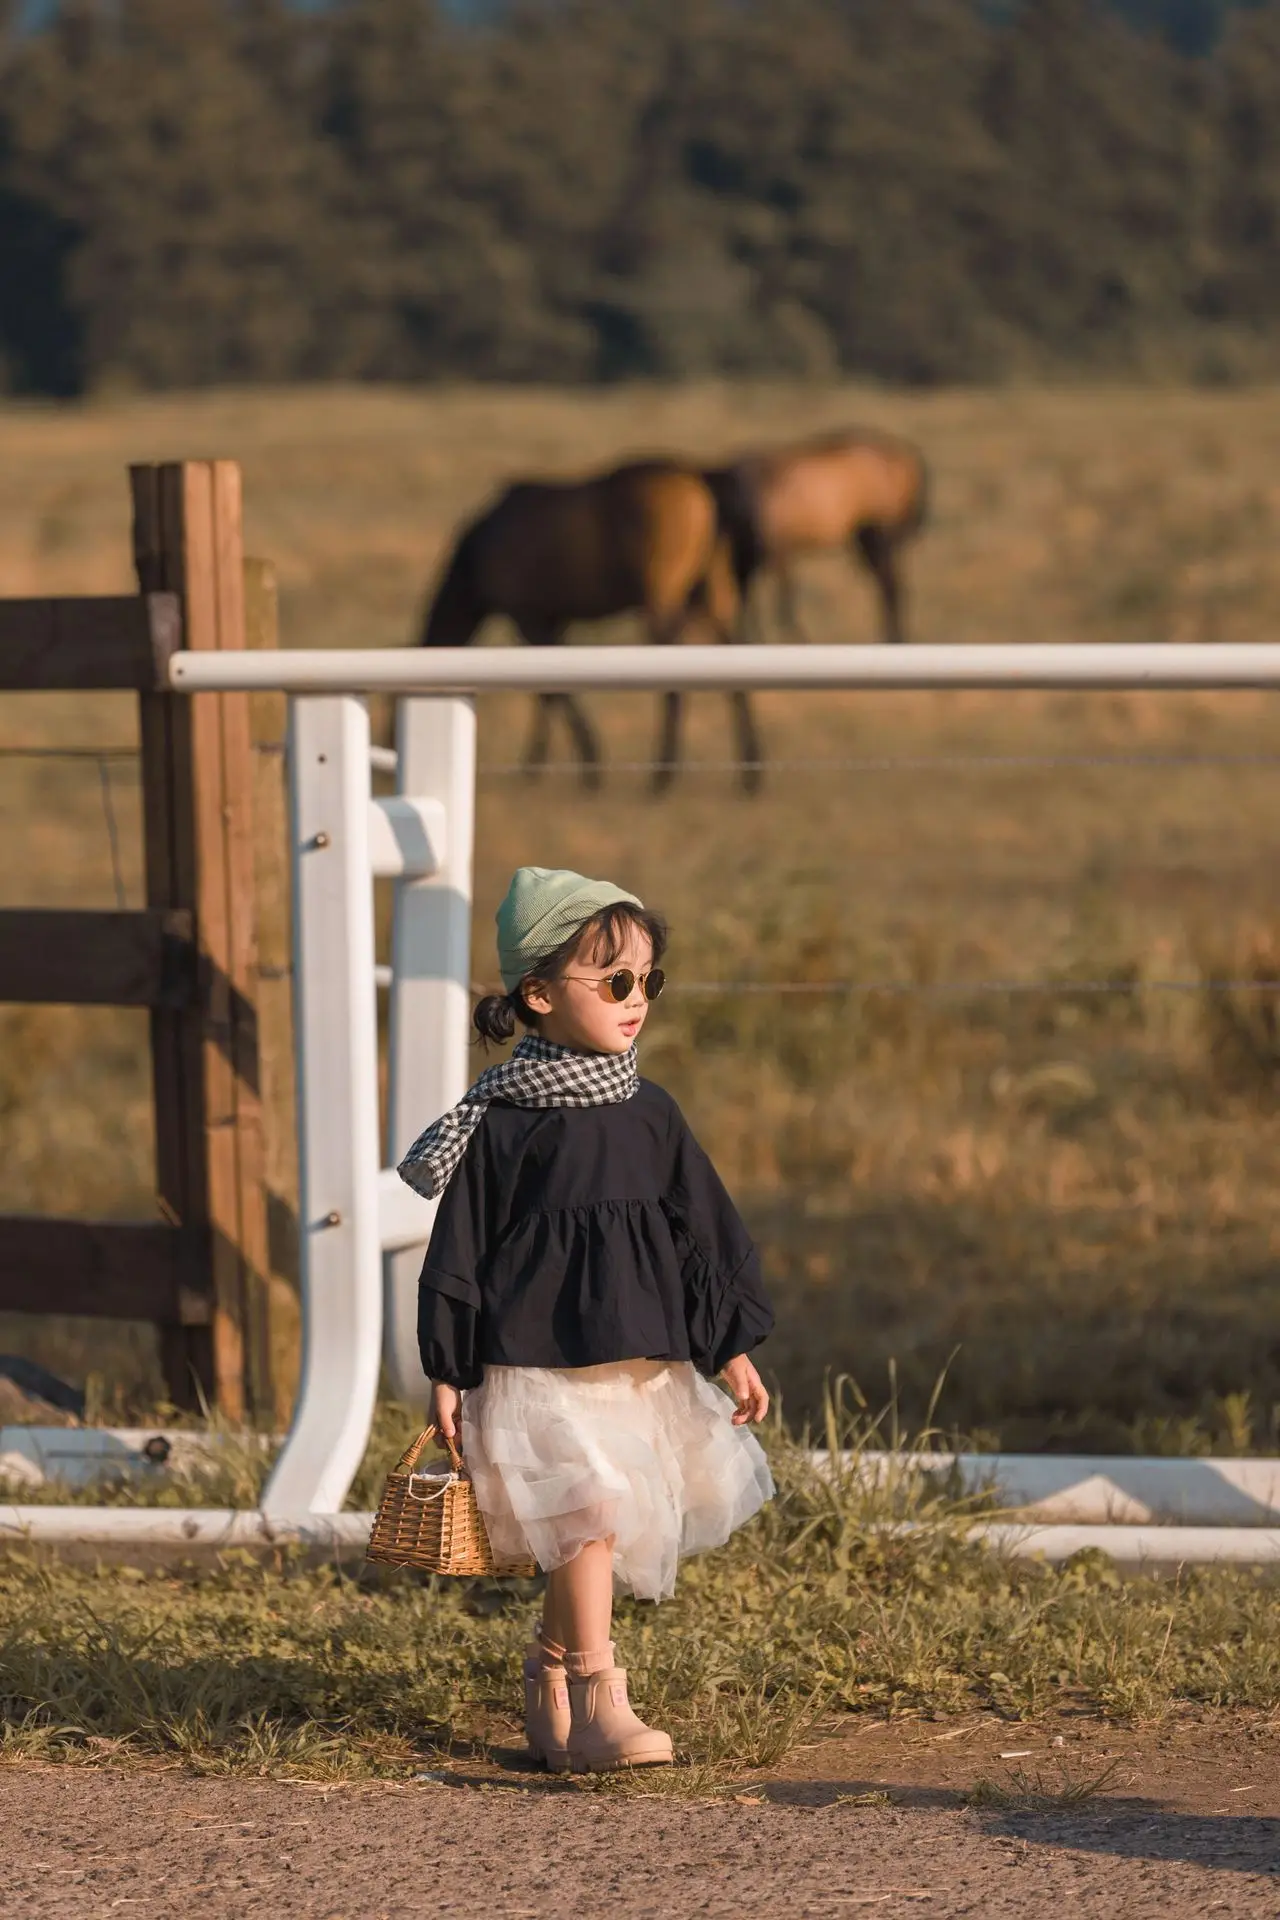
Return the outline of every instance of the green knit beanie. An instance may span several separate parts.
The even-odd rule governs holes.
[[[623,902],[641,908],[639,898],[611,882],[591,880],[573,871],[523,867],[516,872],[496,915],[499,967],[505,990],[513,993],[538,961],[545,959],[604,908]]]

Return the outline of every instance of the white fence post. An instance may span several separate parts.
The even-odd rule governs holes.
[[[378,1387],[381,1339],[378,1069],[370,835],[371,789],[369,716],[363,700],[349,696],[293,699],[290,707],[290,741],[294,890],[294,965],[299,1107],[300,1215],[303,1340],[302,1374],[293,1425],[263,1495],[263,1510],[271,1516],[340,1510],[366,1448]]]
[[[445,823],[443,862],[433,875],[397,884],[394,909],[389,1044],[389,1156],[394,1166],[425,1126],[459,1099],[473,1076],[469,1048],[470,974],[476,737],[475,703],[469,698],[412,698],[399,701],[397,711],[398,793],[443,803]],[[426,1392],[416,1339],[417,1283],[434,1208],[422,1209],[422,1238],[385,1254],[384,1358],[392,1391],[407,1405],[422,1405]]]

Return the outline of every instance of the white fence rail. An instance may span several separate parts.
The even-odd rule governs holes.
[[[304,1309],[302,1371],[296,1416],[264,1497],[264,1509],[275,1516],[338,1511],[365,1450],[383,1361],[395,1393],[413,1405],[424,1391],[416,1344],[416,1281],[435,1210],[398,1179],[393,1167],[427,1119],[454,1102],[467,1085],[472,846],[475,772],[475,715],[465,698],[401,702],[398,715],[395,798],[374,798],[368,709],[355,695],[294,698],[290,711],[301,1260]],[[389,1166],[382,1165],[373,882],[381,877],[395,882],[390,989]]]
[[[976,1454],[870,1451],[844,1456],[843,1470],[864,1486],[895,1490],[918,1480],[1000,1510],[1003,1524],[1025,1523],[1040,1528],[1066,1526],[1178,1527],[1232,1529],[1255,1535],[1280,1532],[1280,1460]],[[175,1470],[193,1478],[216,1473],[228,1437],[181,1429],[0,1427],[0,1477],[10,1488],[87,1487],[112,1481],[147,1489]],[[813,1462],[827,1472],[829,1454],[815,1451]],[[261,1436],[264,1454],[272,1442]]]
[[[1077,689],[1164,690],[1273,688],[1280,685],[1280,644],[1236,644],[1213,646],[1187,644],[855,647],[846,646],[485,648],[177,653],[170,661],[170,683],[175,692],[272,689],[293,693],[472,693],[482,690],[746,690]]]
[[[275,688],[290,693],[295,877],[295,954],[300,1114],[304,1365],[296,1417],[262,1503],[269,1522],[338,1512],[363,1453],[383,1362],[396,1391],[412,1402],[423,1393],[414,1333],[416,1278],[433,1211],[399,1182],[393,1168],[421,1125],[456,1099],[467,1083],[475,721],[470,695],[488,689],[543,691],[1031,689],[1195,690],[1280,688],[1280,645],[988,647],[648,647],[178,653],[169,666],[174,691]],[[1090,1477],[1091,1462],[1062,1460],[1012,1474],[1027,1505],[1061,1520],[1104,1512],[1110,1526],[1070,1528],[1072,1536],[1103,1533],[1121,1556],[1150,1557],[1150,1540],[1132,1526],[1150,1516],[1214,1519],[1211,1547],[1201,1527],[1161,1530],[1160,1558],[1274,1554],[1277,1540],[1256,1523],[1274,1512],[1274,1463],[1094,1462],[1091,1499],[1072,1502],[1070,1485]],[[389,1128],[384,1166],[379,1121],[377,991],[390,990]],[[375,966],[373,881],[382,876],[396,883],[391,969]],[[398,694],[396,754],[371,747],[364,694]],[[1068,1529],[1053,1526],[1016,1539],[1057,1556]],[[374,799],[373,769],[396,774],[396,798]],[[1227,1527],[1247,1515],[1256,1522],[1232,1542]],[[1008,1547],[1016,1537],[993,1525],[985,1534]]]
[[[132,1565],[217,1558],[233,1548],[273,1557],[282,1550],[303,1553],[308,1559],[362,1560],[374,1515],[359,1511],[281,1516],[253,1510],[0,1505],[0,1542],[38,1551],[45,1549],[93,1563],[121,1561]],[[1228,1526],[1137,1525],[1033,1525],[1017,1519],[973,1522],[966,1537],[1010,1558],[1037,1559],[1056,1566],[1083,1552],[1102,1552],[1123,1572],[1138,1575],[1175,1574],[1184,1566],[1213,1564],[1275,1569],[1280,1566],[1280,1529]],[[888,1533],[909,1532],[922,1522],[882,1523]]]

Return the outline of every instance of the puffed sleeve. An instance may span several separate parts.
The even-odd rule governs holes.
[[[476,1275],[486,1237],[484,1162],[480,1139],[474,1136],[440,1199],[419,1283],[418,1308],[418,1337],[421,1362],[427,1378],[465,1389],[480,1385],[482,1378],[478,1338],[481,1297]]]
[[[683,1273],[686,1319],[693,1362],[701,1373],[713,1378],[729,1360],[756,1347],[773,1329],[774,1315],[763,1284],[757,1251],[743,1222],[716,1171],[683,1120],[677,1114],[669,1186],[664,1204],[674,1235]]]

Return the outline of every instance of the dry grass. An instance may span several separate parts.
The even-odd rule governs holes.
[[[978,1779],[967,1798],[970,1805],[981,1810],[1011,1811],[1039,1813],[1065,1811],[1079,1807],[1116,1785],[1120,1770],[1118,1762],[1112,1762],[1093,1773],[1081,1773],[1066,1758],[1058,1758],[1051,1768],[1015,1768],[1004,1780],[998,1781],[985,1777]]]
[[[617,1634],[641,1704],[675,1736],[679,1765],[670,1773],[583,1784],[591,1790],[702,1796],[783,1761],[818,1723],[854,1713],[941,1715],[987,1708],[1015,1721],[1059,1708],[1153,1721],[1187,1706],[1274,1710],[1280,1700],[1275,1583],[1227,1570],[1192,1573],[1175,1584],[1122,1580],[1087,1554],[1061,1570],[1003,1559],[965,1542],[966,1512],[923,1483],[889,1492],[816,1473],[803,1450],[776,1429],[769,1437],[779,1497],[723,1550],[688,1563],[673,1602],[620,1607]],[[518,1662],[536,1603],[536,1583],[437,1581],[367,1567],[359,1580],[282,1561],[266,1569],[235,1553],[216,1570],[118,1571],[112,1578],[8,1555],[0,1559],[0,1760],[182,1762],[197,1771],[323,1778],[393,1777],[519,1745]],[[1082,1799],[1102,1785],[1062,1766],[1059,1777],[1010,1777],[1003,1790],[1044,1805]],[[884,1524],[905,1517],[929,1523],[907,1531]]]
[[[1159,979],[1277,978],[1280,938],[1274,883],[1275,703],[1269,696],[970,696],[771,697],[760,703],[770,751],[785,762],[758,803],[739,799],[727,772],[697,772],[656,802],[639,774],[615,773],[602,800],[553,773],[533,797],[504,773],[485,777],[480,801],[476,971],[490,965],[490,914],[508,871],[523,859],[617,873],[671,914],[673,979],[1034,980],[1032,996],[873,993],[846,999],[670,995],[651,1026],[646,1067],[682,1099],[760,1233],[780,1303],[780,1330],[767,1355],[794,1412],[816,1405],[824,1368],[850,1369],[878,1396],[893,1359],[904,1417],[915,1421],[953,1348],[943,1422],[1009,1444],[1169,1450],[1274,1446],[1280,1375],[1272,1306],[1280,1241],[1277,1001],[1261,993],[1160,992]],[[854,417],[906,430],[927,449],[934,471],[934,518],[913,565],[915,635],[932,640],[1269,639],[1280,588],[1280,392],[1035,391],[921,396],[709,387],[644,393],[343,392],[209,396],[0,413],[0,592],[107,591],[128,586],[125,461],[226,452],[245,464],[250,548],[278,562],[287,643],[398,645],[451,527],[504,474],[572,468],[647,445],[707,452]],[[131,1214],[150,1208],[149,1119],[141,1017],[15,1008],[0,1011],[0,1207]],[[4,903],[111,905],[114,896],[96,766],[0,761]],[[0,741],[129,743],[128,701],[27,698],[8,701]],[[805,573],[801,612],[814,639],[874,638],[867,587],[834,560]],[[83,1375],[102,1357],[99,1329],[4,1323],[0,1338]],[[652,740],[651,702],[623,696],[593,701],[615,762],[645,758]],[[492,767],[518,759],[527,713],[514,697],[482,703],[482,759]],[[143,1333],[108,1348],[106,1397],[157,1390]],[[136,788],[126,766],[114,774],[129,899],[140,898]],[[729,735],[720,701],[695,701],[690,742],[698,759],[722,760]],[[815,760],[948,758],[986,764],[815,769]],[[1079,764],[1081,756],[1200,756],[1198,767]],[[1077,989],[1097,977],[1127,982],[1126,992],[1100,999]],[[999,757],[1046,755],[1063,765],[998,764]]]

